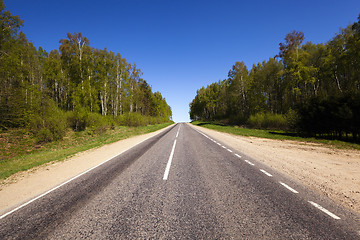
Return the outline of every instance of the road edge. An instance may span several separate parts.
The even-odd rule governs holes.
[[[31,200],[69,182],[81,175],[97,167],[139,144],[161,133],[174,126],[177,123],[175,123],[156,131],[145,134],[134,136],[96,148],[81,152],[72,157],[62,161],[57,161],[44,164],[20,173],[15,182],[11,182],[3,185],[0,190],[0,216],[12,210]]]

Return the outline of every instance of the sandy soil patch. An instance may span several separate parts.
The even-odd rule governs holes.
[[[105,145],[99,148],[89,150],[80,153],[71,158],[61,161],[46,164],[29,170],[24,172],[17,173],[0,183],[0,214],[5,213],[7,209],[12,208],[43,193],[77,175],[107,160],[112,158],[120,153],[129,149],[141,142],[154,136],[172,126],[150,133],[132,137],[111,144]]]
[[[346,207],[360,213],[360,151],[356,150],[347,150],[331,149],[330,147],[319,144],[293,141],[277,140],[238,136],[191,125],[193,127],[207,134],[213,138],[223,142],[227,144],[231,147],[266,164],[279,171],[288,175],[315,190],[320,192]]]

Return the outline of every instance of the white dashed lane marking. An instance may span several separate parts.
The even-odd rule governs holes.
[[[286,184],[282,182],[279,182],[280,184],[292,192],[297,194],[299,192],[297,191]]]
[[[168,178],[169,173],[173,157],[175,148],[176,146],[177,139],[180,131],[181,126],[180,124],[175,138],[171,152],[169,157],[168,162],[166,166],[165,171],[163,176],[163,180],[167,180]]]
[[[338,220],[341,218],[339,217],[328,210],[324,208],[320,205],[314,202],[310,201],[308,201],[310,204],[323,212],[335,219]],[[215,143],[228,151],[232,153],[233,151],[222,145],[218,142],[204,134],[198,131],[201,134]],[[280,181],[279,182],[280,184],[287,189],[292,192],[296,194],[300,193],[299,192],[293,188],[284,183]],[[259,169],[260,171],[269,177],[272,177],[273,175],[266,171],[262,169]],[[243,160],[247,163],[252,166],[255,166],[255,164],[248,160]],[[235,156],[239,158],[243,158],[238,154],[234,153]],[[360,231],[359,234],[360,236]]]
[[[271,174],[266,171],[262,169],[259,170],[264,173],[266,175],[270,177],[272,177],[272,174]]]
[[[327,214],[333,218],[337,220],[341,219],[340,218],[340,217],[337,216],[326,209],[324,208],[320,205],[314,202],[310,201],[307,201],[315,207]]]
[[[250,165],[254,166],[255,164],[251,162],[248,160],[243,160]]]

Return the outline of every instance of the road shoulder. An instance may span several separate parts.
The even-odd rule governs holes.
[[[356,150],[346,150],[332,149],[319,144],[292,141],[265,139],[260,138],[239,136],[191,125],[191,126],[220,141],[232,148],[254,158],[279,171],[285,174],[318,192],[329,197],[340,204],[360,214],[360,151]]]

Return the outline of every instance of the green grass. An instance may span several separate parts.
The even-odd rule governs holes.
[[[99,135],[94,134],[94,132],[90,130],[79,132],[68,131],[63,140],[42,145],[35,145],[36,141],[33,139],[23,131],[19,130],[15,130],[9,133],[1,133],[0,143],[2,148],[0,154],[0,179],[5,179],[17,172],[27,170],[45,163],[56,161],[60,161],[70,157],[79,152],[98,147],[124,139],[132,136],[144,134],[156,131],[172,124],[173,123],[164,123],[160,124],[137,127],[116,127],[115,129],[109,130]]]
[[[213,122],[195,121],[191,124],[219,131],[236,135],[257,137],[260,138],[264,138],[280,140],[290,140],[306,142],[320,143],[330,147],[333,147],[341,149],[353,149],[360,150],[360,146],[359,144],[342,141],[336,140],[331,140],[318,138],[314,138],[300,137],[295,133],[291,133],[283,131],[275,130],[250,129],[236,126],[232,126],[220,124]]]

